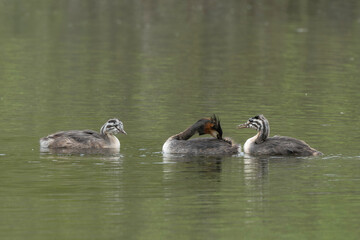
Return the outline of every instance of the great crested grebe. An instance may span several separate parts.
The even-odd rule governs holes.
[[[120,133],[127,134],[123,128],[123,124],[119,119],[113,118],[115,119],[110,119],[100,128],[100,133],[90,130],[79,130],[61,131],[47,136],[40,139],[40,148],[68,148],[89,149],[116,148],[120,148],[120,141],[113,135]]]
[[[316,156],[323,155],[322,153],[312,148],[306,143],[304,141],[289,137],[283,136],[279,136],[269,137],[270,132],[270,128],[268,120],[262,115],[258,115],[249,119],[246,123],[238,125],[238,128],[252,128],[257,130],[259,132],[253,137],[248,139],[245,143],[243,147],[245,153],[255,155],[275,155],[312,156]]]
[[[206,118],[198,120],[197,122],[182,132],[171,137],[167,139],[162,148],[163,153],[174,153],[187,154],[212,155],[235,154],[241,152],[241,148],[240,145],[236,144],[229,138],[223,139],[222,136],[223,133],[221,128],[220,121],[214,114],[211,118]],[[197,133],[200,135],[209,134],[215,138],[199,138],[187,140]]]

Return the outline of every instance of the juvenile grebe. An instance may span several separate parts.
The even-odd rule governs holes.
[[[245,142],[244,147],[244,152],[248,154],[257,155],[278,155],[311,156],[317,156],[322,155],[322,153],[312,148],[307,144],[304,141],[289,137],[283,136],[279,136],[269,137],[270,132],[270,128],[268,120],[262,115],[258,115],[249,119],[246,123],[239,125],[238,124],[238,128],[252,128],[257,130],[258,132],[254,137],[250,138]]]
[[[123,124],[120,120],[113,118],[115,119],[110,119],[100,128],[100,133],[90,130],[77,130],[63,131],[52,134],[47,136],[40,139],[40,148],[77,148],[81,149],[88,148],[98,149],[105,148],[120,148],[120,141],[113,135],[120,133],[127,134],[123,128]]]
[[[222,136],[223,133],[221,127],[219,119],[214,115],[208,119],[206,118],[198,120],[197,122],[182,132],[171,137],[167,139],[162,148],[163,154],[172,153],[204,155],[216,155],[231,154],[235,154],[241,151],[240,145],[236,144],[229,138],[223,139]],[[200,138],[187,140],[197,133],[200,135],[209,134],[215,138]]]

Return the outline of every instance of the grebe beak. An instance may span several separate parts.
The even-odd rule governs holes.
[[[125,130],[122,129],[120,132],[126,135],[128,134],[126,133]]]
[[[241,124],[237,126],[238,129],[247,128],[249,128],[249,124],[247,123],[243,123],[245,124]]]
[[[221,135],[217,133],[216,136],[217,139],[221,140],[223,138],[220,136]]]
[[[120,132],[126,135],[127,135],[127,134],[124,129],[120,128],[117,126],[116,127],[118,130]]]

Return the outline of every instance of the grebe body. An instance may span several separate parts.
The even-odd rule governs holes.
[[[126,134],[123,128],[123,124],[120,120],[116,119],[110,119],[100,128],[100,133],[90,130],[79,130],[61,131],[47,136],[40,139],[40,148],[60,148],[83,149],[91,149],[114,148],[120,148],[120,141],[113,135],[120,133]]]
[[[270,133],[270,126],[268,121],[263,115],[259,115],[249,119],[246,123],[239,125],[238,124],[238,128],[252,128],[257,130],[258,132],[254,137],[250,138],[245,142],[244,147],[244,152],[248,154],[257,155],[282,155],[287,156],[291,155],[296,156],[316,156],[323,155],[322,153],[311,147],[305,142],[291,137],[279,136],[269,137]]]
[[[162,148],[163,153],[168,154],[183,154],[206,155],[214,155],[235,154],[241,152],[240,145],[236,144],[229,138],[222,138],[222,131],[219,119],[215,115],[209,119],[206,118],[198,120],[197,122],[182,132],[171,137],[167,139]],[[208,134],[212,135],[214,138],[202,138],[190,139],[195,133],[199,133],[199,135]]]

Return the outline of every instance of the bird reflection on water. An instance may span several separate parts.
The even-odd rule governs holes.
[[[168,154],[163,154],[163,161],[165,167],[164,171],[168,172],[177,171],[181,168],[184,168],[180,171],[188,171],[209,172],[222,172],[222,166],[223,156],[204,156],[190,155]]]
[[[102,155],[106,156],[115,155],[119,155],[120,151],[120,149],[116,148],[95,149],[90,149],[92,148],[86,149],[81,149],[61,148],[40,148],[40,152],[44,154],[48,153],[52,154],[56,154],[75,155]]]

